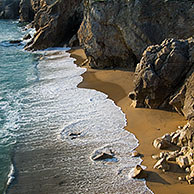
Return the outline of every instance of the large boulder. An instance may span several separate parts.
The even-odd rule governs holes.
[[[136,67],[135,76],[135,85],[133,95],[136,97],[133,97],[133,106],[138,107],[161,108],[169,106],[169,102],[174,94],[179,90],[180,86],[184,84],[184,81],[188,74],[191,70],[193,66],[193,62],[190,56],[191,47],[193,47],[194,39],[192,38],[186,40],[166,39],[159,45],[149,46],[144,52],[140,62]],[[189,105],[186,105],[184,110],[188,112],[191,110],[192,113],[194,107],[189,107],[194,101],[192,97],[193,87],[192,83],[188,84],[188,97]],[[185,96],[181,102],[187,101]]]
[[[136,61],[140,59],[143,51],[148,45],[157,44],[166,38],[188,38],[193,35],[194,27],[194,5],[193,1],[189,0],[180,1],[178,0],[133,0],[128,1],[124,0],[106,0],[101,1],[91,0],[85,0],[85,8],[84,19],[78,32],[79,43],[85,48],[87,54],[91,59],[91,66],[95,68],[100,68],[118,66],[133,67]]]
[[[68,42],[77,32],[80,26],[83,17],[82,0],[67,0],[65,1],[61,0],[57,0],[52,4],[48,6],[44,6],[35,14],[34,21],[34,27],[35,25],[37,31],[34,36],[31,42],[27,45],[26,49],[31,49],[35,50],[40,49],[44,49],[49,47],[58,46]]]
[[[0,0],[0,19],[17,19],[19,16],[19,1],[21,0]]]

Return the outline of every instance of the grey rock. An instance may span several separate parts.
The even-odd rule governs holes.
[[[100,153],[100,154],[93,157],[91,158],[96,161],[99,160],[112,159],[113,157],[113,155],[111,154],[104,153]]]
[[[194,39],[190,40],[190,39],[186,40],[166,39],[159,45],[149,46],[144,52],[141,59],[136,68],[135,73],[135,84],[134,91],[136,95],[136,107],[161,108],[170,107],[169,103],[172,95],[178,90],[178,86],[183,83],[183,81],[190,70],[192,65],[189,60],[189,50],[192,45],[192,40],[194,43]]]
[[[135,168],[130,171],[129,176],[131,178],[135,178],[140,179],[147,178],[147,174],[146,171],[144,171],[142,167],[139,165],[138,164]]]
[[[178,151],[180,150],[178,150],[173,152],[168,152],[168,156],[166,158],[167,161],[176,161],[176,158],[180,156],[182,154]]]
[[[154,166],[155,169],[159,169],[163,171],[167,171],[171,168],[170,167],[168,163],[165,158],[161,158],[163,159],[158,160],[156,164]]]
[[[30,34],[26,34],[23,38],[23,40],[27,40],[32,38]]]
[[[176,162],[180,167],[184,169],[189,166],[189,161],[187,156],[178,156],[180,157],[176,158]]]
[[[186,179],[186,177],[178,177],[178,180],[181,181],[185,181]]]
[[[61,0],[56,0],[53,4],[46,6],[41,7],[36,14],[35,14],[33,23],[37,31],[34,36],[31,42],[30,41],[26,47],[27,50],[33,49],[31,50],[44,49],[49,47],[58,46],[63,46],[68,43],[71,38],[76,34],[78,29],[79,29],[83,16],[83,7],[82,0],[69,0],[65,1]]]
[[[157,160],[161,159],[159,155],[152,155],[152,158],[156,160]]]
[[[95,161],[103,161],[107,159],[113,159],[115,158],[116,160],[115,155],[115,154],[113,150],[108,146],[109,147],[104,147],[97,150],[92,154],[91,159]]]
[[[189,185],[190,184],[194,184],[194,177],[191,177],[189,174],[188,176],[187,174],[186,179]]]
[[[37,12],[41,9],[43,9],[56,2],[58,0],[20,0],[20,11],[19,9],[20,17],[20,22],[30,22],[34,20],[34,17]]]
[[[171,141],[167,141],[169,140],[161,137],[156,139],[155,139],[153,143],[153,146],[158,149],[165,149],[170,147],[171,146],[173,145],[169,142]]]
[[[124,0],[111,0],[105,1],[85,0],[84,8],[85,7],[84,19],[78,32],[78,37],[81,45],[85,48],[87,55],[91,57],[91,66],[94,68],[101,68],[119,66],[134,68],[136,61],[140,59],[144,49],[149,45],[161,43],[165,38],[187,38],[193,35],[194,27],[194,7],[192,2],[188,0],[184,1],[177,1],[179,0],[170,1],[158,0],[157,2],[154,0],[132,0],[128,1]],[[165,56],[164,54],[157,60],[156,65],[159,70]],[[177,59],[172,56],[171,60],[172,64]],[[181,55],[179,59],[184,60]]]

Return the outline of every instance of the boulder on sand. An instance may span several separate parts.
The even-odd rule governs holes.
[[[142,167],[140,165],[136,165],[138,166],[134,166],[136,167],[134,168],[130,171],[129,176],[131,178],[135,178],[140,179],[147,178],[147,174],[146,171],[144,171]]]

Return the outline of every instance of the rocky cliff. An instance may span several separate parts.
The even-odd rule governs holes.
[[[45,6],[47,6],[52,4],[57,0],[0,0],[0,19],[16,19],[20,18],[20,21],[23,22],[29,22],[33,21],[35,15],[38,11],[40,9]]]
[[[35,25],[37,31],[32,40],[27,46],[26,48],[29,49],[33,49],[35,50],[40,49],[44,49],[49,47],[62,45],[68,42],[76,33],[79,28],[80,25],[83,17],[83,11],[82,0],[74,0],[68,1],[58,0],[53,3],[53,4],[46,6],[41,6],[41,9],[35,14],[34,19],[34,27]]]
[[[190,0],[185,0],[181,1],[177,0],[129,0],[131,1],[123,0],[85,0],[85,8],[84,19],[78,33],[80,43],[85,48],[87,55],[91,57],[91,67],[100,68],[116,66],[131,66],[135,65],[136,61],[135,59],[140,60],[143,50],[149,45],[161,43],[166,38],[188,38],[193,35],[194,29],[194,3]]]
[[[20,0],[20,11],[19,9],[20,17],[20,21],[23,22],[30,22],[34,20],[34,17],[37,12],[42,8],[46,6],[48,6],[54,3],[57,0]]]
[[[19,4],[20,0],[0,0],[0,19],[15,19],[19,17]]]
[[[184,112],[182,111],[183,103],[183,94],[187,89],[186,84],[177,95],[173,98],[173,96],[179,89],[184,82],[185,78],[190,76],[187,75],[192,69],[194,61],[193,58],[193,47],[194,39],[192,38],[186,40],[166,39],[159,45],[153,45],[148,47],[144,52],[141,59],[136,68],[135,75],[135,84],[134,93],[129,94],[129,97],[133,98],[133,105],[136,107],[162,108],[168,106],[171,98],[171,104],[173,104],[179,112]]]

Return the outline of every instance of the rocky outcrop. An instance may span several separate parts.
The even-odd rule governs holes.
[[[194,127],[194,60],[193,61],[193,67],[191,72],[193,72],[187,79],[186,82],[173,98],[170,102],[170,104],[174,106],[177,111],[185,116],[188,121],[189,119],[190,124]]]
[[[21,0],[20,3],[20,11],[19,9],[20,15],[20,21],[23,22],[29,22],[33,20],[35,14],[33,8],[32,10],[31,0]]]
[[[170,167],[167,161],[166,162],[166,158],[161,158],[163,159],[158,160],[156,164],[154,166],[155,169],[158,169],[163,171],[164,172],[169,170],[170,168]]]
[[[128,1],[124,0],[116,1],[118,0],[103,0],[99,1],[93,0],[85,0],[85,8],[84,19],[78,32],[78,36],[80,43],[85,49],[87,54],[91,59],[91,66],[95,68],[99,68],[119,66],[123,66],[127,67],[136,65],[136,58],[138,61],[141,57],[143,50],[149,45],[161,43],[166,38],[188,38],[193,35],[194,27],[194,5],[193,1],[187,0],[181,1],[175,0],[171,1],[157,0],[159,1],[151,0],[132,0]]]
[[[189,51],[188,49],[189,56],[189,60],[188,62],[191,66],[191,68],[186,77],[187,77],[184,84],[183,85],[177,92],[173,97],[170,102],[170,103],[177,111],[185,116],[185,117],[189,122],[190,126],[194,128],[194,39],[192,38],[188,40],[189,44]]]
[[[19,1],[21,0],[0,0],[0,19],[17,19],[19,16]]]
[[[171,145],[171,136],[168,134],[167,134],[162,137],[155,139],[153,143],[153,146],[158,149],[165,149],[170,147]]]
[[[172,152],[166,151],[167,152],[164,151],[159,154],[159,156],[153,156],[152,158],[158,160],[154,166],[154,168],[156,168],[164,171],[169,170],[170,170],[170,162],[174,162],[187,173],[190,173],[184,178],[180,178],[180,180],[187,180],[189,184],[193,184],[194,182],[194,129],[188,122],[183,128],[179,128],[177,131],[173,132],[169,135],[169,134],[164,135],[161,139],[165,139],[163,138],[168,135],[171,145],[177,146],[175,147],[178,149]]]
[[[169,106],[169,102],[174,105],[179,112],[183,112],[188,115],[193,115],[193,107],[191,106],[194,101],[192,97],[193,93],[193,78],[193,74],[189,73],[192,71],[194,61],[193,60],[193,50],[194,38],[189,39],[185,40],[167,39],[163,41],[161,45],[149,46],[144,52],[141,60],[139,64],[137,65],[135,73],[135,83],[134,92],[128,96],[132,98],[133,102],[133,106],[138,107],[161,108]],[[186,77],[189,77],[184,86],[173,99],[174,95],[184,83]],[[184,103],[187,102],[187,104]]]
[[[20,22],[29,22],[33,21],[35,14],[42,8],[46,6],[48,6],[54,3],[57,0],[21,0],[20,3]]]
[[[35,50],[40,49],[44,49],[50,47],[62,45],[68,42],[76,33],[79,28],[80,25],[83,17],[82,0],[67,0],[65,1],[61,0],[57,0],[56,2],[48,6],[45,6],[40,9],[36,14],[34,18],[34,27],[35,25],[37,31],[34,36],[34,37],[30,43],[28,44],[26,48]]]

